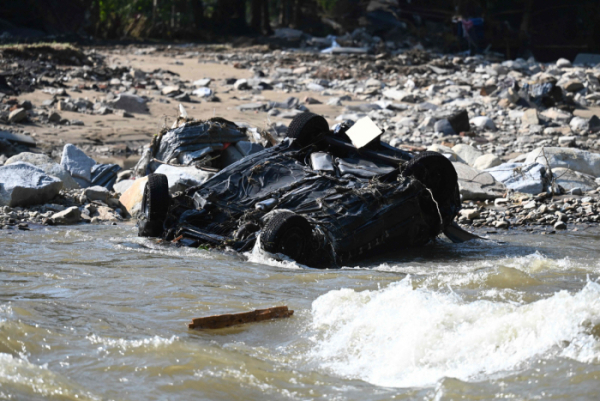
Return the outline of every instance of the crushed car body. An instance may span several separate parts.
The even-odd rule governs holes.
[[[310,113],[304,113],[294,118],[288,130],[288,138],[277,145],[249,155],[226,167],[202,184],[170,196],[166,177],[159,174],[150,174],[144,193],[142,218],[138,221],[140,236],[159,237],[184,245],[198,247],[228,248],[241,252],[250,250],[257,244],[270,254],[281,254],[309,267],[337,267],[382,252],[424,245],[451,227],[461,205],[456,173],[452,164],[447,158],[437,152],[424,152],[415,155],[380,142],[378,128],[356,122],[354,129],[350,123],[339,124],[332,132],[323,117]]]

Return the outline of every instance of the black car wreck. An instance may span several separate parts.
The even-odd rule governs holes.
[[[159,174],[149,175],[143,198],[143,215],[138,222],[140,236],[157,237],[183,245],[235,250],[241,252],[252,249],[257,241],[263,250],[273,254],[282,254],[309,267],[336,267],[382,252],[424,245],[443,232],[453,240],[460,241],[468,238],[468,233],[461,231],[453,221],[461,206],[455,168],[447,158],[437,152],[424,152],[415,155],[380,142],[379,134],[356,140],[355,136],[360,120],[352,128],[350,123],[339,124],[332,132],[323,117],[310,113],[302,113],[291,122],[286,139],[279,144],[248,156],[225,168],[203,184],[169,196],[167,177]]]

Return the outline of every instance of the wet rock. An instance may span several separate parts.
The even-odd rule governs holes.
[[[75,224],[79,222],[81,218],[81,212],[77,206],[72,206],[65,210],[54,214],[50,218],[51,224],[56,225],[68,225]]]
[[[485,170],[497,180],[503,183],[507,188],[512,189],[518,192],[532,194],[538,194],[544,192],[549,184],[545,168],[542,164],[536,163],[529,164],[517,163],[507,163]]]
[[[497,181],[493,176],[486,172],[478,171],[463,163],[453,162],[453,163],[458,175],[458,180],[461,196],[463,200],[478,200],[493,199],[504,196],[506,189],[503,183]]]
[[[105,221],[113,221],[113,222],[121,220],[121,219],[110,207],[104,206],[99,206],[96,213],[99,215],[93,217],[98,217],[100,220]]]
[[[145,99],[141,97],[135,95],[127,94],[121,94],[108,104],[114,109],[123,110],[129,113],[146,114],[149,112]]]
[[[39,168],[49,175],[57,178],[62,181],[65,189],[77,189],[79,186],[66,169],[46,155],[27,152],[23,152],[6,160],[5,165],[13,164],[19,162],[23,162],[31,164]]]
[[[559,230],[565,230],[567,229],[567,225],[562,221],[558,221],[553,225],[554,229]]]
[[[54,198],[63,187],[63,183],[58,179],[47,174],[41,169],[31,164],[22,162],[18,162],[7,166],[0,167],[0,205],[9,207],[43,204]]]
[[[163,164],[155,170],[155,174],[163,174],[167,176],[169,187],[169,192],[173,194],[178,191],[182,191],[190,187],[199,185],[203,183],[215,173],[200,170],[194,167],[177,167]]]
[[[64,147],[61,161],[61,165],[67,170],[79,185],[81,188],[87,188],[91,182],[91,172],[96,162],[85,154],[82,150],[71,144],[68,144]]]
[[[85,189],[84,193],[88,200],[93,201],[101,201],[106,203],[110,195],[110,191],[106,188],[101,186],[93,186]]]

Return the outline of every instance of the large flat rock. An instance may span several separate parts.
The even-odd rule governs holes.
[[[557,147],[547,147],[545,148],[538,148],[529,153],[525,161],[525,164],[539,163],[548,166],[552,169],[559,167],[566,168],[596,177],[600,177],[600,154],[578,149]]]
[[[0,205],[13,207],[40,204],[46,203],[55,197],[63,187],[62,181],[55,177],[49,175],[41,169],[31,164],[22,162],[18,162],[7,166],[0,167]]]
[[[74,180],[68,171],[64,167],[57,163],[48,156],[43,154],[39,154],[27,152],[23,152],[10,158],[5,163],[5,165],[10,165],[19,162],[23,162],[31,164],[41,169],[49,175],[60,179],[63,183],[65,189],[78,189],[79,187],[78,183]]]
[[[546,191],[549,183],[546,173],[546,169],[542,164],[536,163],[529,164],[517,163],[505,163],[498,166],[485,170],[489,173],[497,180],[503,183],[507,188],[512,189],[518,192],[532,194],[538,194]]]

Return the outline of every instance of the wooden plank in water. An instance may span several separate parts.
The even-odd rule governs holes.
[[[289,310],[287,306],[280,306],[271,308],[254,310],[254,311],[232,314],[217,315],[193,319],[192,323],[187,326],[191,329],[195,329],[199,330],[204,329],[218,329],[236,325],[262,321],[267,320],[290,317],[294,312],[293,310]]]

